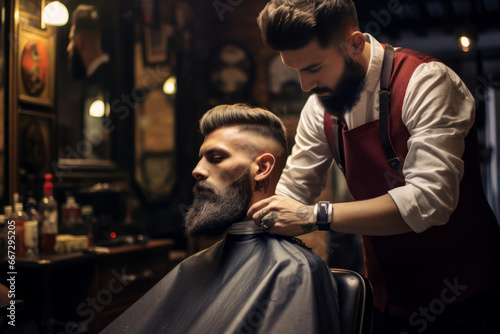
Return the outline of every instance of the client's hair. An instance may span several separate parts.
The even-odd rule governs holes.
[[[264,43],[274,50],[283,51],[300,49],[317,37],[320,47],[325,47],[335,44],[340,44],[344,39],[346,34],[350,29],[359,30],[358,18],[355,7],[352,0],[271,0],[261,12],[257,20]]]
[[[261,136],[273,139],[282,146],[285,156],[287,151],[287,146],[286,131],[282,122],[276,115],[269,111],[261,108],[253,107],[243,104],[235,104],[233,105],[219,105],[208,111],[204,114],[199,123],[200,132],[205,136],[220,128],[234,126],[239,126],[244,131],[253,132]]]
[[[97,7],[90,5],[86,5],[82,4],[77,7],[74,11],[72,15],[72,19],[71,23],[75,28],[75,34],[83,31],[89,33],[100,34],[102,30],[102,25]]]

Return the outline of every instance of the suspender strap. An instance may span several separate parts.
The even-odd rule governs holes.
[[[334,138],[333,142],[334,144],[335,160],[341,172],[345,175],[345,158],[344,153],[342,133],[343,125],[336,117],[331,117],[331,119],[333,130]]]
[[[390,120],[389,116],[390,110],[390,94],[391,92],[389,87],[393,66],[394,48],[386,43],[385,47],[380,84],[379,105],[379,126],[381,143],[389,165],[392,169],[398,169],[402,166],[400,160],[396,154],[390,139]]]

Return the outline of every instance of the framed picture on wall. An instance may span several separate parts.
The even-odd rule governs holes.
[[[42,10],[45,6],[45,0],[18,0],[18,5],[19,11],[22,15],[29,16],[33,17],[34,19],[42,21],[41,20],[41,16]]]
[[[144,52],[144,61],[145,65],[166,64],[168,60],[169,48],[169,40],[173,29],[171,25],[165,24],[161,24],[159,28],[156,29],[150,26],[146,26],[143,28],[144,36],[143,42]]]
[[[226,42],[215,49],[211,54],[209,58],[208,69],[208,85],[215,97],[231,97],[236,99],[249,97],[253,83],[255,74],[255,66],[253,58],[251,54],[246,47],[236,42]]]
[[[19,167],[27,173],[40,174],[52,171],[52,164],[55,160],[54,147],[55,143],[54,138],[55,115],[51,113],[32,111],[21,109],[18,112],[19,158]]]
[[[18,67],[17,71],[18,75],[18,83],[19,101],[24,102],[47,106],[53,106],[54,102],[55,65],[54,39],[53,34],[46,34],[37,32],[36,30],[25,27],[20,27],[18,41],[19,45],[18,60]]]

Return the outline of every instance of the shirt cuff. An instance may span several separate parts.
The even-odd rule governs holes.
[[[399,187],[393,189],[388,192],[397,206],[400,213],[403,219],[406,223],[414,232],[419,233],[423,232],[431,226],[431,225],[424,221],[421,214],[417,201],[418,194],[414,194],[413,187],[408,185]],[[414,190],[419,191],[418,188]]]

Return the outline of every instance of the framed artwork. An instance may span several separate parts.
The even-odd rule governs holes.
[[[268,81],[269,89],[270,93],[276,95],[285,94],[289,92],[293,94],[300,93],[301,89],[300,76],[297,72],[285,66],[282,62],[281,57],[279,53],[275,53],[271,58],[268,64]]]
[[[55,65],[54,39],[53,34],[47,35],[25,27],[20,27],[18,41],[19,45],[18,60],[18,81],[19,101],[24,102],[47,106],[53,106],[54,102]]]
[[[233,42],[227,42],[214,50],[210,56],[208,68],[208,78],[209,86],[216,97],[222,97],[227,96],[237,98],[245,97],[249,95],[254,78],[255,67],[253,58],[248,50],[240,44]]]
[[[135,179],[141,192],[142,198],[148,203],[165,200],[171,195],[177,177],[176,126],[175,104],[173,99],[165,94],[161,89],[155,89],[147,92],[146,97],[143,102],[139,104],[135,112]]]
[[[55,160],[54,148],[55,114],[21,109],[18,110],[19,144],[19,167],[29,173],[40,174],[52,171],[52,164]]]
[[[139,0],[138,2],[143,24],[149,26],[156,26],[158,23],[159,19],[158,0]]]
[[[156,29],[150,26],[144,26],[143,30],[144,34],[143,42],[144,52],[144,63],[147,65],[162,64],[166,64],[168,60],[169,48],[169,42],[173,27],[167,24],[161,24],[159,28]]]
[[[45,0],[18,0],[18,7],[21,14],[26,15],[32,16],[41,20],[41,16],[42,10],[45,6]]]
[[[280,116],[299,115],[302,108],[310,94],[302,92],[300,78],[297,72],[287,67],[283,64],[279,53],[275,53],[270,59],[267,66],[267,70],[269,97],[269,101],[267,107],[276,114]]]

